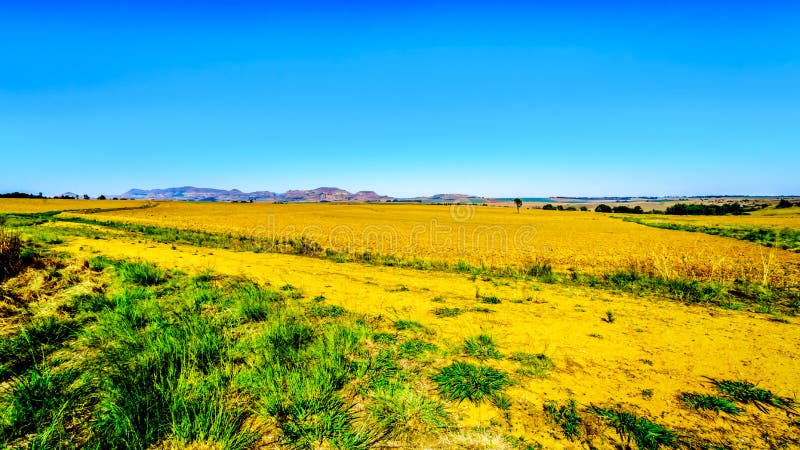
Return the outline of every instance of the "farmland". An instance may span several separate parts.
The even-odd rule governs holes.
[[[647,226],[606,214],[450,205],[160,203],[0,200],[7,236],[17,235],[24,250],[1,284],[0,442],[17,447],[237,448],[370,448],[612,448],[629,443],[637,448],[789,448],[798,446],[799,329],[795,315],[800,307],[800,253],[730,237]],[[691,219],[706,224],[800,228],[800,213],[793,207],[779,214]]]
[[[464,205],[442,206],[415,205],[257,204],[188,203],[170,202],[151,208],[92,214],[70,214],[86,218],[234,234],[256,239],[304,236],[325,248],[349,254],[368,252],[434,261],[454,262],[463,261],[473,265],[493,267],[525,267],[534,262],[546,262],[560,269],[600,274],[631,268],[643,272],[668,278],[694,278],[709,281],[730,282],[738,279],[781,286],[800,277],[800,256],[786,252],[770,251],[749,243],[691,233],[673,233],[643,227],[600,214],[555,211],[523,210],[517,215],[508,209]],[[796,222],[796,217],[780,218],[781,223]]]

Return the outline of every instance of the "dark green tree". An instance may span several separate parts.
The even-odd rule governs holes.
[[[612,208],[609,206],[604,204],[600,204],[595,208],[595,212],[607,213],[611,213],[612,212]]]
[[[522,205],[522,201],[520,198],[516,198],[513,200],[517,209],[517,213],[519,213],[519,211]]]

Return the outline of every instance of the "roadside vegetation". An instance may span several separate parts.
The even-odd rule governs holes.
[[[705,225],[680,222],[673,222],[662,219],[642,218],[624,217],[623,221],[664,229],[704,233],[706,234],[731,238],[755,243],[768,247],[773,247],[800,253],[800,229],[793,228],[739,225],[732,224],[724,225]]]

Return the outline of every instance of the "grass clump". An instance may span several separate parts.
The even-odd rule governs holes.
[[[438,348],[436,345],[417,339],[412,339],[402,343],[398,347],[398,353],[400,357],[411,359],[415,358],[427,352],[436,350]]]
[[[545,283],[554,283],[558,281],[558,277],[554,271],[551,262],[544,260],[537,260],[527,268],[527,275]]]
[[[466,312],[460,308],[450,308],[444,307],[442,308],[438,308],[432,311],[436,316],[441,318],[448,317],[455,317],[460,315]]]
[[[577,410],[577,404],[574,399],[570,399],[564,404],[559,406],[556,401],[546,401],[543,406],[544,411],[550,421],[560,427],[565,437],[570,440],[580,437],[582,420]]]
[[[7,441],[22,437],[28,434],[47,435],[45,439],[36,439],[37,443],[43,448],[68,446],[69,440],[65,427],[67,422],[74,419],[73,414],[67,413],[66,409],[74,406],[78,398],[79,391],[70,389],[78,374],[72,370],[57,371],[47,365],[35,365],[18,376],[13,377],[11,387],[0,396],[0,406],[7,408],[5,424],[0,419],[0,440]]]
[[[500,359],[505,356],[497,350],[496,344],[490,336],[485,334],[482,334],[475,337],[465,339],[463,350],[466,355],[474,357],[482,361],[488,359]]]
[[[0,341],[0,382],[14,374],[26,370],[34,365],[36,360],[62,347],[66,341],[75,338],[80,328],[80,324],[74,320],[51,316],[37,318],[22,327],[18,333],[10,336],[4,336]]]
[[[342,307],[337,305],[312,305],[309,310],[310,314],[316,317],[322,318],[326,318],[339,317],[344,315],[348,312]]]
[[[302,291],[290,284],[285,284],[279,288],[285,298],[295,299],[299,299],[303,297]]]
[[[469,400],[476,404],[500,394],[510,383],[508,376],[504,373],[493,368],[484,366],[479,367],[468,363],[457,361],[448,366],[441,369],[438,374],[433,376],[432,380],[437,384],[440,396],[449,400],[460,401]]]
[[[518,362],[521,366],[516,371],[522,375],[540,378],[547,378],[552,370],[556,368],[551,359],[546,355],[541,353],[537,354],[533,354],[524,352],[514,352],[509,358],[510,360]]]
[[[271,289],[262,287],[255,283],[249,282],[238,284],[233,290],[232,296],[234,300],[235,309],[241,317],[249,321],[261,321],[265,320],[274,312],[277,303],[282,300],[281,294]]]
[[[661,446],[673,448],[677,446],[678,442],[678,435],[674,432],[646,418],[637,416],[632,413],[609,408],[604,408],[592,406],[588,410],[596,415],[614,429],[620,437],[626,448],[630,448],[631,441],[635,442],[637,447],[641,450],[658,450]]]
[[[729,414],[736,415],[740,413],[740,409],[731,401],[711,395],[694,393],[682,393],[679,397],[680,401],[690,407],[697,410],[701,409],[719,412],[721,411]]]
[[[99,256],[92,257],[88,259],[88,266],[90,270],[97,272],[102,272],[106,267],[113,266],[115,262],[107,257],[101,255]]]
[[[499,304],[502,302],[501,301],[498,297],[494,296],[487,296],[481,298],[481,302],[483,303],[492,304]]]
[[[420,323],[415,321],[407,320],[399,320],[394,322],[395,329],[399,330],[420,331],[424,331],[425,327]]]
[[[386,430],[389,437],[406,442],[416,438],[420,435],[429,435],[450,426],[450,417],[442,404],[413,389],[403,386],[391,385],[375,392],[372,403],[367,407],[367,412],[371,421],[375,422],[378,429]]]
[[[147,262],[130,262],[126,261],[118,264],[117,269],[124,279],[128,282],[142,286],[154,286],[164,283],[167,279],[167,275],[165,271],[154,264]]]
[[[372,333],[372,340],[376,343],[387,344],[391,344],[397,341],[397,337],[389,333],[382,332],[378,333]]]
[[[21,257],[24,247],[22,241],[17,233],[7,231],[0,226],[0,282],[17,273],[22,268]]]
[[[754,404],[761,412],[767,412],[767,407],[772,406],[784,409],[791,409],[794,403],[791,399],[779,397],[768,390],[763,389],[750,382],[742,380],[720,380],[710,379],[712,383],[718,391],[728,398],[734,401],[747,404]]]

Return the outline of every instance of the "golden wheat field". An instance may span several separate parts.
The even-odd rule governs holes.
[[[795,410],[741,402],[737,415],[690,407],[681,399],[686,393],[720,395],[711,380],[747,380],[791,403],[800,397],[800,325],[793,313],[691,304],[648,291],[635,294],[574,283],[545,282],[533,277],[406,268],[279,253],[231,250],[165,242],[94,223],[47,221],[19,229],[29,238],[48,241],[59,254],[69,255],[71,263],[55,279],[46,271],[31,269],[0,287],[29,303],[25,314],[10,314],[17,306],[4,306],[0,335],[10,336],[28,316],[63,315],[68,299],[121,288],[109,280],[109,269],[92,270],[97,258],[125,261],[143,261],[188,276],[247,278],[267,287],[291,287],[302,307],[340,306],[359,323],[369,323],[381,332],[365,338],[366,353],[375,353],[382,348],[377,336],[389,335],[401,344],[429,345],[413,357],[399,357],[399,371],[409,377],[403,382],[415,392],[442,404],[450,421],[446,428],[431,431],[424,428],[425,417],[412,414],[399,417],[408,422],[405,435],[392,435],[375,448],[484,449],[585,449],[662,448],[626,440],[614,427],[587,412],[593,407],[614,408],[647,418],[679,434],[683,448],[799,448],[800,422]],[[532,210],[464,205],[350,204],[238,204],[159,202],[141,209],[95,211],[101,202],[54,203],[62,216],[245,235],[258,238],[307,236],[324,247],[346,252],[372,252],[438,261],[462,261],[490,266],[521,266],[545,259],[565,275],[571,270],[600,274],[622,269],[645,271],[661,277],[730,282],[736,279],[795,290],[800,284],[800,254],[723,237],[648,227],[600,213]],[[444,367],[460,361],[495,369],[511,377],[504,395],[489,401],[456,401],[444,397],[433,379]],[[282,427],[272,419],[254,418],[261,437],[247,448],[355,448],[324,439],[308,447],[280,440]],[[357,426],[369,427],[376,396],[355,385],[342,388]],[[579,438],[567,436],[543,406],[574,401],[583,415]],[[155,448],[232,448],[209,439],[193,440],[167,436]],[[492,339],[495,355],[479,358],[467,351],[465,342],[485,334]],[[0,212],[42,212],[46,206],[37,202],[0,200]],[[723,221],[781,220],[793,225],[796,216],[783,214],[778,220],[765,216],[723,217]],[[532,373],[516,355],[534,355],[549,365]],[[240,339],[260,335],[259,323],[248,323],[232,332]],[[47,293],[48,286],[72,278],[78,283],[63,292]],[[233,398],[259,418],[260,410],[238,392]],[[144,203],[103,202],[104,208],[148,206]],[[209,317],[220,309],[207,303],[194,313]],[[82,349],[91,338],[78,338],[70,348]],[[178,288],[167,281],[163,296]],[[244,370],[231,361],[225,371]],[[404,399],[394,406],[414,410]],[[420,326],[416,329],[400,329],[403,322]],[[103,309],[100,319],[113,313]]]
[[[4,198],[0,200],[0,212],[7,213],[36,213],[54,211],[66,211],[90,209],[105,209],[138,207],[148,203],[144,201],[136,201],[94,200],[90,201],[82,200],[60,199],[18,199]]]
[[[238,234],[260,238],[305,236],[325,247],[346,252],[372,252],[439,261],[459,261],[488,266],[526,266],[535,261],[546,261],[561,269],[600,274],[622,269],[630,269],[667,278],[684,278],[729,282],[737,279],[781,286],[796,284],[800,277],[800,254],[760,246],[752,243],[708,235],[650,228],[593,212],[522,210],[518,215],[513,209],[462,205],[451,206],[392,204],[242,204],[161,202],[157,207],[84,215],[99,220],[109,220]],[[776,218],[739,216],[725,220],[760,223],[777,223],[797,225],[797,216]]]

